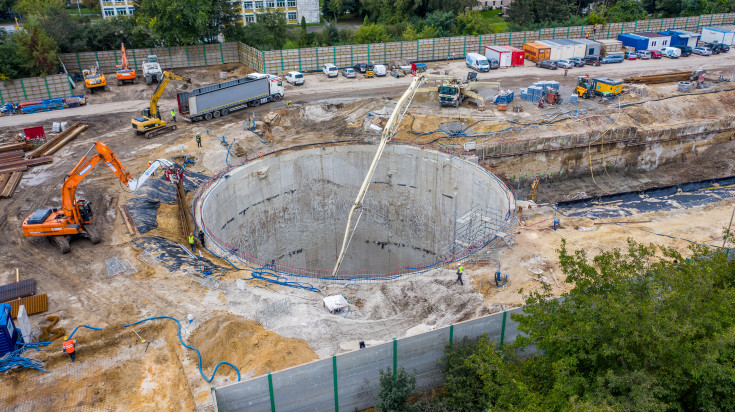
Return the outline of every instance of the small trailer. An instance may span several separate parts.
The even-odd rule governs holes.
[[[280,77],[266,74],[253,73],[245,77],[195,89],[190,92],[182,92],[177,94],[178,107],[182,118],[188,121],[193,122],[226,116],[231,112],[250,106],[255,107],[273,101],[280,101],[284,94],[283,82]]]

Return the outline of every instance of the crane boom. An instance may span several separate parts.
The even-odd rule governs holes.
[[[130,69],[129,64],[127,59],[126,50],[124,44],[125,43],[121,43],[121,49],[122,65],[122,69],[124,70],[128,70]]]
[[[179,80],[183,81],[187,83],[191,83],[191,78],[182,76],[171,72],[165,71],[161,80],[158,84],[151,98],[150,103],[149,116],[155,118],[160,118],[160,114],[158,112],[158,108],[157,104],[164,91],[167,85],[172,79]]]
[[[371,180],[381,156],[387,144],[395,133],[413,97],[419,90],[422,85],[429,79],[433,79],[438,76],[433,76],[421,74],[413,79],[411,83],[398,102],[383,130],[380,142],[378,148],[355,200],[350,210],[341,248],[332,275],[336,276],[351,238],[351,232],[353,233],[359,222],[359,217],[353,228],[352,222],[356,211],[361,208]]]

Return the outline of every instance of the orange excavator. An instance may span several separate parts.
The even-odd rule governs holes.
[[[70,249],[69,241],[74,237],[87,237],[95,244],[100,242],[100,235],[91,226],[93,215],[89,200],[76,200],[75,193],[78,185],[84,178],[99,162],[103,161],[112,171],[129,189],[134,190],[138,187],[138,183],[122,165],[116,155],[103,142],[96,142],[66,177],[62,189],[62,208],[41,208],[25,219],[22,226],[23,232],[26,237],[46,236],[59,247],[62,253],[67,253]],[[96,150],[96,154],[89,156],[92,150]]]
[[[120,87],[127,81],[134,83],[138,82],[135,70],[131,68],[128,63],[125,46],[124,47],[124,43],[121,43],[122,64],[116,66],[117,83]]]

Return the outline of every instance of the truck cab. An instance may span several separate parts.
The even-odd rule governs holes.
[[[158,57],[155,55],[148,55],[147,60],[143,64],[143,75],[145,79],[146,85],[150,85],[153,82],[160,82],[163,77],[163,72],[158,61]]]
[[[441,106],[449,106],[458,107],[461,102],[461,91],[458,85],[445,84],[438,88],[439,102]]]

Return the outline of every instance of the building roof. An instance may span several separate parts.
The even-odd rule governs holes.
[[[650,38],[669,37],[671,36],[667,35],[664,35],[659,33],[651,32],[640,32],[635,34],[642,37]]]
[[[704,29],[725,33],[735,32],[735,26],[729,25],[725,25],[725,26],[711,27],[707,27]]]
[[[666,31],[663,31],[658,33],[667,34],[672,34],[672,33],[679,36],[680,37],[701,37],[700,33],[698,33],[682,30],[670,30]]]

